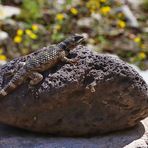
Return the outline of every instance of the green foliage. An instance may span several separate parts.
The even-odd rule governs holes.
[[[143,2],[141,6],[143,10],[148,12],[148,0],[143,0]]]
[[[72,0],[66,0],[66,4],[71,5],[72,4]]]
[[[51,39],[55,42],[57,43],[58,42],[62,40],[63,38],[64,40],[64,34],[62,33],[54,33],[53,35],[52,33]]]
[[[43,3],[41,0],[23,0],[22,3],[22,10],[21,15],[20,17],[24,19],[28,22],[32,22],[37,20],[38,19],[42,17],[42,8],[41,10]]]

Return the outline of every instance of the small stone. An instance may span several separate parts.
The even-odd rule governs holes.
[[[83,18],[79,20],[78,19],[77,25],[81,27],[91,27],[93,25],[94,21],[95,20],[89,17],[84,17],[86,18]]]
[[[0,5],[0,11],[1,15],[0,16],[0,20],[3,20],[9,17],[11,17],[15,15],[19,15],[21,11],[19,8],[11,6],[8,6]]]
[[[8,33],[0,30],[0,42],[1,42],[7,39],[8,37]]]

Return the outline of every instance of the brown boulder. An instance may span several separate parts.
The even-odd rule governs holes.
[[[132,127],[138,123],[142,119],[148,116],[148,87],[140,75],[131,67],[126,63],[117,58],[104,54],[99,54],[95,53],[83,46],[79,46],[69,54],[69,57],[74,58],[79,58],[78,64],[73,65],[62,63],[59,64],[53,68],[43,73],[44,77],[43,81],[35,87],[29,86],[28,80],[16,90],[5,97],[0,97],[0,122],[25,129],[43,133],[50,133],[60,135],[76,136],[110,132],[127,128]],[[0,69],[0,73],[3,74],[7,70],[11,69],[17,62],[25,60],[21,57],[6,64]],[[96,86],[95,87],[96,91],[92,93],[89,89],[85,89],[90,84],[96,82]],[[4,77],[4,85],[8,82],[10,78]]]

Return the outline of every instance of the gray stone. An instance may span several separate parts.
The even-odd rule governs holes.
[[[73,138],[67,137],[54,137],[50,135],[43,135],[35,134],[25,131],[6,126],[7,125],[0,125],[0,148],[147,148],[148,146],[148,118],[144,119],[141,124],[140,122],[136,127],[131,129],[118,132],[116,132],[99,136],[94,136],[86,138],[86,137]]]
[[[73,65],[62,63],[59,64],[54,68],[43,73],[45,80],[35,87],[30,87],[27,81],[16,90],[6,97],[0,97],[0,122],[32,131],[57,135],[76,136],[97,134],[111,132],[135,126],[142,119],[148,115],[148,89],[147,85],[140,75],[130,66],[126,63],[119,59],[105,54],[98,54],[93,52],[85,47],[79,46],[70,53],[69,57],[74,58],[79,58],[78,64]],[[21,57],[8,63],[1,68],[0,71],[2,73],[7,70],[12,68],[17,62],[25,60]],[[85,88],[96,83],[95,87],[96,91],[93,93],[88,89]],[[4,85],[8,82],[10,78],[6,77],[4,79]]]

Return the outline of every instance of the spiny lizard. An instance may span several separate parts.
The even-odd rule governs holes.
[[[13,91],[14,90],[20,85],[28,78],[32,79],[30,81],[31,86],[32,85],[35,85],[42,81],[43,77],[43,75],[39,72],[42,72],[54,66],[60,61],[64,61],[70,63],[74,63],[77,61],[74,59],[70,59],[66,57],[70,51],[71,50],[81,42],[81,41],[85,38],[81,35],[76,34],[72,36],[59,43],[56,45],[51,45],[45,48],[44,48],[35,54],[29,59],[24,62],[20,62],[15,68],[8,72],[8,73],[12,74],[14,73],[13,77],[7,85],[3,87],[1,85],[0,88],[2,87],[2,89],[0,91],[0,95],[5,96],[8,94],[9,90]]]

